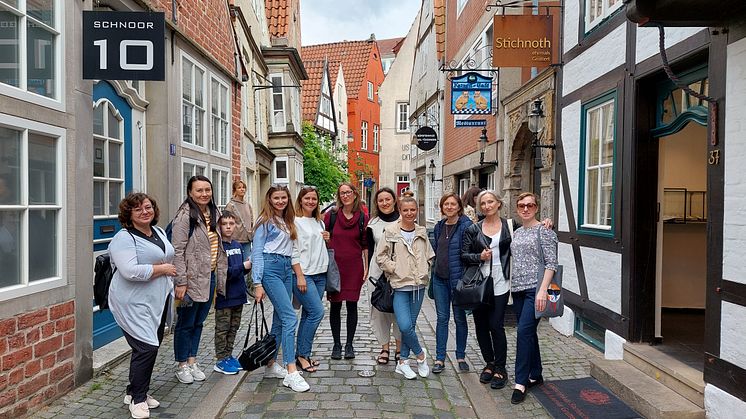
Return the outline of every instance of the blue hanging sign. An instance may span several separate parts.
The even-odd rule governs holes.
[[[483,76],[475,72],[470,72],[451,80],[451,114],[490,114],[492,111],[492,78]]]

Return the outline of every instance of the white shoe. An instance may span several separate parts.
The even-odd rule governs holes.
[[[283,385],[291,389],[296,392],[303,392],[307,391],[311,388],[297,370],[295,372],[287,374],[283,380]]]
[[[142,402],[137,404],[129,403],[129,409],[131,414],[131,418],[138,419],[150,418],[150,414],[148,406],[146,402]]]
[[[149,409],[153,409],[158,407],[160,406],[160,402],[149,395],[147,395],[146,402]],[[130,395],[125,395],[123,400],[123,404],[128,405],[132,404],[132,396]]]
[[[423,346],[422,350],[424,355],[423,360],[421,360],[417,359],[418,369],[418,373],[421,377],[426,378],[429,374],[430,370],[428,365],[427,362],[427,352],[425,348]]]
[[[265,378],[275,378],[284,379],[288,375],[288,371],[284,368],[280,366],[278,362],[274,362],[272,365],[265,368]]]
[[[403,361],[397,364],[395,371],[396,373],[401,374],[407,379],[412,380],[410,379],[415,379],[417,375],[411,368],[408,363],[408,359]]]
[[[193,364],[189,365],[192,377],[193,377],[194,381],[203,381],[206,379],[206,375],[204,373],[199,367],[197,363],[196,362]]]
[[[177,379],[182,383],[186,384],[190,384],[194,382],[194,378],[192,375],[191,368],[187,365],[178,368],[176,374]]]

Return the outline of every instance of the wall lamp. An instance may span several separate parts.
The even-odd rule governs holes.
[[[499,164],[498,160],[491,161],[484,161],[484,158],[488,140],[487,135],[487,128],[481,130],[481,134],[478,141],[480,152],[480,156],[479,165],[491,165],[498,166]]]
[[[429,166],[431,177],[431,182],[441,182],[444,180],[440,179],[435,179],[435,172],[436,166],[433,158],[432,160],[431,158]]]
[[[539,144],[539,136],[545,127],[545,119],[546,117],[543,111],[543,102],[541,99],[537,99],[532,102],[530,113],[528,115],[528,128],[534,135],[534,139],[532,145],[535,148],[541,148],[556,149],[556,144]]]

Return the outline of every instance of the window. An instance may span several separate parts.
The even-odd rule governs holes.
[[[409,129],[409,125],[408,121],[409,115],[409,103],[397,103],[397,132],[407,132]]]
[[[459,196],[463,196],[469,188],[470,186],[469,178],[460,178],[459,181],[459,187],[458,192]]]
[[[266,143],[266,138],[267,138],[265,130],[266,118],[267,113],[265,111],[264,101],[258,99],[256,90],[254,91],[252,97],[254,100],[254,111],[255,131],[254,133],[256,142]],[[258,76],[254,73],[253,78],[254,86],[258,86],[261,84]]]
[[[204,97],[205,85],[205,71],[190,60],[185,55],[182,59],[182,140],[184,143],[193,145],[199,147],[205,147],[204,140],[205,116],[206,118]]]
[[[213,197],[216,204],[217,205],[222,208],[229,202],[231,195],[230,175],[228,169],[213,167],[211,170],[211,177],[210,179],[213,185]]]
[[[184,194],[183,199],[186,199],[186,190],[188,183],[189,179],[193,176],[198,175],[205,175],[207,169],[205,164],[201,162],[194,161],[187,159],[183,159],[182,167],[183,167],[182,174],[183,184],[181,189],[183,194]]]
[[[342,98],[343,88],[342,84],[337,84],[337,106],[340,110],[340,115],[343,103],[342,105]]]
[[[615,97],[612,93],[583,106],[583,116],[584,122],[582,127],[584,140],[581,146],[581,161],[584,166],[581,170],[581,190],[583,207],[579,209],[580,229],[611,230],[612,226],[613,207],[614,144],[615,132]]]
[[[322,96],[321,101],[321,109],[320,113],[331,118],[333,114],[332,113],[331,98],[327,96]]]
[[[0,0],[0,83],[33,93],[42,97],[58,100],[60,96],[61,51],[60,44],[62,14],[59,0],[40,1],[36,0]]]
[[[304,182],[304,172],[303,168],[304,168],[303,162],[300,161],[296,159],[295,162],[295,173],[296,183],[301,184],[305,183]]]
[[[407,175],[397,175],[396,183],[408,183],[409,181],[409,176]]]
[[[227,86],[215,78],[211,78],[211,150],[221,154],[228,154],[229,122],[230,106]]]
[[[367,150],[368,148],[368,124],[366,121],[362,121],[361,126],[361,149],[363,150]]]
[[[370,81],[368,81],[367,84],[367,98],[368,100],[373,101],[374,99],[374,84]]]
[[[65,263],[66,222],[61,204],[66,197],[64,173],[65,167],[64,137],[65,130],[36,122],[8,116],[0,116],[0,153],[3,157],[3,163],[0,169],[0,238],[0,264],[4,273],[0,276],[0,301],[63,285],[65,281],[61,278]]]
[[[271,93],[272,119],[272,132],[284,132],[286,128],[284,106],[284,91],[282,86],[283,84],[283,74],[271,75],[272,86]]]
[[[100,102],[94,107],[93,116],[93,143],[94,147],[93,166],[93,216],[116,217],[118,213],[118,205],[124,195],[124,143],[123,139],[124,129],[123,119],[118,110],[109,102],[105,100]]]
[[[277,157],[274,161],[274,182],[279,183],[289,183],[288,162],[288,157]]]
[[[622,6],[624,0],[585,0],[586,7],[585,20],[585,26],[587,32],[593,27],[596,26],[611,15]]]
[[[373,151],[379,151],[379,132],[380,130],[379,125],[375,124],[373,130],[374,136]]]
[[[457,18],[459,17],[465,6],[468,2],[470,0],[457,0]]]

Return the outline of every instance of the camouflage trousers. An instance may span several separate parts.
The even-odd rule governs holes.
[[[243,305],[242,305],[215,310],[215,335],[214,339],[215,347],[215,353],[217,360],[221,360],[227,357],[232,356],[236,335],[240,327]]]

